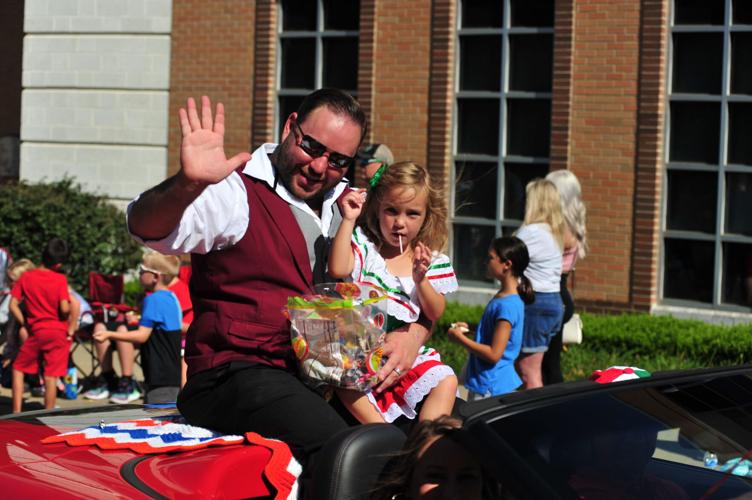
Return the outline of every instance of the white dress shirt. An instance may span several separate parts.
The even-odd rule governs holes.
[[[185,210],[178,226],[168,235],[162,239],[145,241],[131,233],[135,239],[150,248],[164,254],[197,253],[203,254],[229,247],[241,240],[249,226],[249,217],[253,217],[249,210],[246,188],[238,173],[234,170],[228,177],[216,184],[208,186]],[[243,174],[266,182],[283,200],[309,214],[316,222],[323,235],[327,235],[332,221],[332,206],[348,184],[344,179],[325,195],[320,217],[302,200],[296,197],[280,182],[275,183],[276,171],[268,156],[276,149],[277,144],[264,144],[255,151],[243,170]],[[131,210],[139,195],[129,205],[126,212],[126,222]]]

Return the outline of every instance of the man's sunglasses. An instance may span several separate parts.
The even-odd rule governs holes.
[[[355,158],[328,150],[326,146],[309,136],[305,135],[297,121],[291,121],[297,138],[298,132],[301,137],[299,142],[296,141],[297,145],[308,155],[314,159],[321,157],[328,153],[328,166],[333,169],[340,170],[344,170],[350,167]]]

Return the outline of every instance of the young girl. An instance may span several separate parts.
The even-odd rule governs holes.
[[[384,289],[389,293],[385,330],[389,332],[404,324],[417,321],[421,312],[430,322],[438,319],[444,311],[445,302],[443,294],[455,291],[458,287],[455,275],[448,257],[433,250],[442,248],[447,240],[446,213],[439,193],[431,187],[427,169],[410,162],[402,162],[388,166],[382,166],[373,178],[367,198],[362,190],[346,193],[340,203],[343,220],[334,239],[329,258],[329,273],[334,279],[348,278]],[[426,397],[418,418],[429,419],[450,413],[456,397],[457,380],[451,368],[441,363],[438,352],[423,346],[412,368],[391,388],[378,394],[341,390],[337,394],[354,416],[363,423],[390,422],[403,415],[414,419],[416,405]]]
[[[517,361],[517,366],[526,388],[535,388],[543,385],[541,368],[542,360],[551,340],[560,328],[564,310],[560,294],[560,278],[562,266],[562,254],[565,229],[565,223],[561,208],[560,197],[553,182],[543,179],[535,179],[528,184],[526,190],[526,202],[524,223],[515,234],[527,245],[530,258],[530,263],[524,274],[529,278],[535,293],[535,301],[525,307],[525,320],[523,342],[520,356]]]
[[[494,239],[488,252],[487,263],[487,275],[501,282],[501,287],[486,307],[475,335],[475,342],[464,335],[468,325],[463,322],[455,323],[448,331],[449,338],[467,349],[470,354],[467,365],[465,385],[468,389],[468,402],[515,391],[523,382],[516,372],[514,365],[522,344],[525,304],[533,302],[534,296],[530,282],[523,273],[530,261],[526,245],[518,238],[511,235]]]
[[[460,498],[464,500],[473,500],[501,498],[500,483],[494,475],[484,467],[483,460],[479,455],[481,445],[476,438],[461,428],[463,422],[452,417],[442,416],[435,420],[423,421],[412,429],[401,450],[386,468],[370,498],[374,500],[434,498]]]

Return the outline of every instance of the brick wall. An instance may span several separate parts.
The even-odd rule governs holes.
[[[435,186],[443,190],[447,205],[450,197],[449,182],[452,165],[452,114],[454,98],[455,33],[456,19],[456,2],[452,0],[434,0],[432,8],[431,46],[431,61],[428,136],[428,168]]]
[[[572,94],[572,78],[574,23],[574,0],[558,0],[555,4],[555,20],[552,98],[551,123],[550,170],[564,169],[569,168],[571,135]]]
[[[267,142],[272,142],[274,138],[276,83],[277,14],[278,10],[277,2],[273,0],[259,0],[256,5],[256,18],[254,78],[252,129],[252,138],[253,148]]]
[[[173,0],[172,54],[170,68],[170,75],[168,172],[175,173],[179,166],[180,131],[178,116],[179,107],[184,106],[189,95],[198,98],[204,94],[210,96],[214,102],[222,101],[225,105],[226,121],[225,150],[229,156],[251,149],[251,122],[253,105],[254,43],[256,2],[252,0]]]
[[[636,162],[636,192],[634,200],[634,237],[632,263],[633,282],[632,301],[635,308],[647,310],[657,301],[660,234],[659,224],[663,175],[664,118],[666,97],[668,0],[642,0],[640,82],[638,150]]]
[[[410,160],[426,166],[428,127],[428,107],[431,37],[431,1],[419,0],[408,2],[397,0],[379,0],[376,6],[375,78],[371,119],[374,141],[387,144],[393,152],[397,161]]]
[[[633,238],[633,207],[635,179],[639,66],[640,3],[632,0],[577,0],[575,4],[571,128],[569,166],[582,182],[583,195],[588,208],[588,225],[590,252],[587,258],[578,265],[577,288],[576,292],[578,303],[596,308],[630,308],[631,272],[631,254]]]

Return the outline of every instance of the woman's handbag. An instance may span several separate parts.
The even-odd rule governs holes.
[[[570,319],[563,325],[562,342],[564,344],[582,344],[582,321],[578,313],[574,313]],[[571,292],[573,298],[574,296],[575,283],[574,278],[574,269],[570,272],[571,280]]]
[[[582,344],[582,321],[578,313],[574,313],[570,320],[564,324],[563,329],[562,340],[563,344]]]

